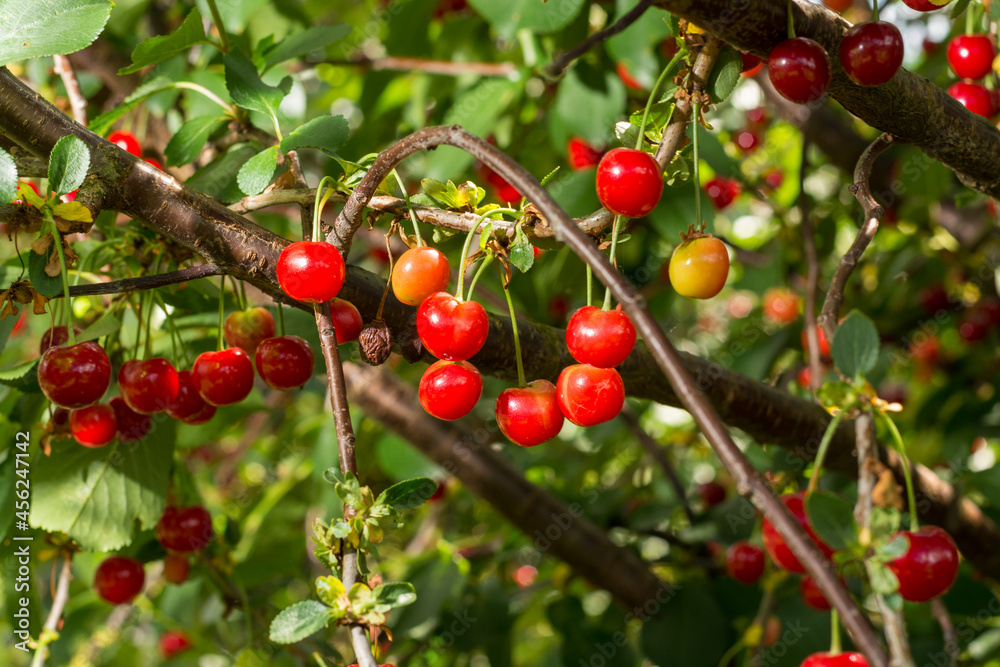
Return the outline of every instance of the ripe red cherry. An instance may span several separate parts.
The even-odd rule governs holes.
[[[989,333],[1000,321],[1000,303],[995,299],[987,297],[979,301],[963,314],[959,322],[958,331],[961,338],[969,343],[975,343],[985,338]]]
[[[51,347],[42,354],[37,370],[38,381],[42,391],[48,399],[57,405],[70,409],[82,408],[98,402],[109,387],[111,372],[110,362],[104,350],[95,342],[89,341],[70,346],[61,346]]]
[[[111,399],[109,403],[115,413],[118,427],[118,437],[121,442],[137,442],[143,440],[152,428],[152,420],[150,416],[141,414],[133,411],[121,397],[117,396]]]
[[[109,142],[115,144],[120,148],[137,157],[141,156],[141,147],[138,140],[132,133],[123,131],[117,131],[111,133],[107,138]]]
[[[575,136],[570,139],[567,145],[567,154],[570,167],[575,171],[581,171],[598,165],[604,153],[596,149],[585,140]]]
[[[188,424],[194,425],[206,423],[213,417],[216,411],[216,407],[206,402],[197,391],[192,378],[191,372],[187,370],[178,371],[178,393],[174,401],[167,407],[166,412],[170,417]]]
[[[212,539],[214,535],[210,514],[205,508],[199,505],[184,507],[166,507],[155,528],[156,538],[164,548],[177,552],[194,552],[203,549]]]
[[[686,241],[676,247],[672,254],[668,268],[668,274],[672,287],[681,295],[689,298],[706,299],[716,296],[722,289],[727,279],[730,265],[728,252],[723,242],[713,237],[700,237]]]
[[[643,84],[634,77],[629,70],[625,62],[618,62],[616,65],[616,72],[624,85],[631,90],[640,91],[646,90]]]
[[[95,573],[94,586],[99,597],[112,604],[119,604],[130,601],[141,592],[145,579],[143,566],[141,562],[133,558],[122,556],[112,556],[102,561]]]
[[[168,553],[164,558],[163,575],[165,580],[174,584],[182,584],[187,580],[190,568],[190,562],[187,555],[176,553]]]
[[[49,348],[55,346],[61,346],[68,342],[68,328],[64,325],[57,325],[43,333],[40,340],[39,349],[39,354],[43,354]],[[79,334],[80,330],[75,328],[75,333]]]
[[[807,606],[820,611],[828,611],[833,608],[819,587],[811,576],[803,576],[800,582],[800,594]]]
[[[353,303],[339,298],[335,298],[330,301],[331,318],[333,322],[338,345],[358,339],[360,332],[363,327],[363,321],[360,313]]]
[[[751,54],[740,52],[742,63],[742,75],[749,77],[751,77],[757,74],[763,66],[763,60],[761,57]]]
[[[492,188],[497,199],[508,204],[518,202],[522,197],[521,193],[505,179],[499,174],[484,165],[480,171],[484,175],[487,182]]]
[[[606,422],[614,418],[620,413],[624,403],[625,394],[623,382],[617,371],[612,368],[599,368],[586,364],[578,364],[565,367],[557,379],[556,394],[560,409],[567,419],[579,426],[591,426]]]
[[[798,37],[783,41],[773,48],[768,56],[768,72],[771,83],[781,95],[792,102],[805,103],[819,99],[826,93],[830,79],[830,64],[828,55],[820,44],[808,38]]]
[[[900,582],[899,593],[904,600],[912,602],[925,602],[946,593],[955,582],[959,564],[958,549],[950,535],[942,528],[930,525],[921,527],[916,532],[906,531],[899,533],[907,539],[909,544],[907,551],[903,555],[887,564],[896,575]]]
[[[765,318],[777,324],[784,325],[790,324],[798,318],[799,306],[799,297],[795,291],[787,288],[770,288],[764,292],[763,301],[763,313]]]
[[[995,113],[995,104],[990,91],[983,86],[978,84],[963,82],[956,82],[948,88],[947,93],[973,113],[989,118]]]
[[[118,379],[120,394],[130,408],[141,414],[154,414],[163,411],[175,401],[179,390],[179,382],[178,375],[172,364],[166,359],[160,357],[143,360],[131,360],[124,363],[119,372]]]
[[[902,37],[898,29],[893,24],[883,21],[875,21],[856,24],[849,29],[842,39],[839,51],[840,61],[849,78],[855,83],[862,86],[876,86],[888,82],[900,68],[903,60],[904,51]]]
[[[741,192],[741,186],[739,182],[734,179],[719,177],[715,177],[707,182],[704,187],[706,193],[717,210],[723,210],[729,206],[738,197]]]
[[[433,248],[426,246],[419,246],[410,249],[403,253],[394,264],[391,277],[393,293],[400,302],[409,305],[417,306],[430,294],[446,290],[451,276],[450,264],[444,254]]]
[[[993,61],[996,55],[996,48],[988,35],[958,35],[950,41],[947,48],[947,57],[950,67],[958,77],[965,79],[980,79],[991,73]]]
[[[70,431],[77,442],[85,447],[96,448],[102,447],[108,444],[115,438],[118,428],[117,420],[114,409],[108,404],[99,403],[91,406],[70,411],[69,416],[69,423]]]
[[[657,205],[661,197],[664,185],[661,169],[651,155],[643,151],[625,148],[615,148],[605,154],[598,165],[596,180],[596,191],[601,204],[612,213],[629,217],[641,217],[651,212]]]
[[[228,405],[244,400],[252,390],[254,375],[253,364],[246,352],[239,348],[228,348],[217,352],[204,352],[197,357],[193,365],[191,373],[194,386],[205,401],[216,406]]]
[[[567,347],[573,358],[579,362],[602,368],[610,368],[623,362],[629,355],[634,347],[636,339],[636,331],[629,318],[620,308],[604,311],[595,306],[585,306],[576,311],[567,325],[566,334]]]
[[[466,361],[452,361],[440,360],[429,366],[421,378],[418,391],[420,403],[428,413],[442,420],[455,420],[465,416],[474,408],[482,393],[482,377],[474,366]]]
[[[945,0],[941,2],[933,2],[930,0],[903,0],[904,4],[913,9],[920,12],[927,12],[939,9],[948,4],[952,0]]]
[[[314,368],[314,354],[308,342],[299,336],[288,335],[266,339],[258,347],[255,354],[255,362],[258,373],[267,384],[274,389],[285,391],[301,387],[311,378]]]
[[[436,292],[425,298],[418,308],[416,318],[417,331],[423,346],[433,355],[442,360],[459,361],[469,359],[479,351],[485,343],[489,328],[488,316],[482,305],[475,301],[463,301],[446,292]]]
[[[696,488],[698,495],[706,508],[712,508],[724,502],[727,495],[726,487],[715,481],[705,483],[699,484]]]
[[[528,383],[525,387],[514,387],[503,390],[498,397],[495,406],[495,415],[502,434],[517,445],[527,447],[536,446],[554,438],[560,431],[564,422],[564,416],[558,405],[556,386],[547,380],[540,379]]]
[[[861,653],[855,652],[844,652],[834,655],[827,652],[820,652],[809,655],[802,663],[800,667],[869,667],[868,661]],[[906,2],[913,0],[903,0]]]
[[[193,645],[186,633],[180,630],[170,630],[161,635],[158,644],[160,654],[165,660],[169,660],[177,655],[190,649]]]
[[[261,307],[257,307],[242,311],[232,312],[226,317],[223,328],[224,339],[229,347],[240,347],[250,355],[253,355],[261,341],[275,336],[276,331],[273,317],[269,311]]]
[[[830,347],[823,329],[817,326],[817,336],[820,355],[822,360],[827,361],[830,359],[831,352]],[[806,330],[804,328],[800,336],[803,350],[808,354],[808,343]]]
[[[346,272],[344,260],[339,250],[332,244],[324,242],[300,241],[291,244],[284,249],[279,257],[276,268],[278,281],[283,291],[292,298],[307,303],[321,303],[329,301],[338,294],[344,283]]]
[[[805,569],[786,544],[784,539],[770,521],[765,516],[762,521],[762,535],[764,546],[771,558],[778,566],[795,573],[804,573]],[[803,492],[792,494],[785,494],[779,498],[785,505],[808,535],[828,559],[834,551],[815,534],[806,516],[804,500],[805,496]]]
[[[759,580],[765,570],[765,555],[762,549],[745,541],[737,541],[726,550],[726,571],[735,580],[745,584],[752,584]]]

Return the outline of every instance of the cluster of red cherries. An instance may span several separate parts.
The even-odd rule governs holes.
[[[134,134],[126,131],[115,131],[108,135],[107,140],[111,143],[116,145],[120,148],[133,155],[143,159],[148,163],[161,171],[164,169],[162,164],[154,158],[150,157],[143,158],[141,146]]]
[[[973,113],[989,118],[995,114],[998,106],[995,92],[976,82],[990,74],[997,52],[993,39],[984,34],[966,34],[954,37],[948,44],[946,56],[951,69],[962,80],[951,85],[947,92]]]

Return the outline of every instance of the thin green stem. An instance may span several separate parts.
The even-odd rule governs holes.
[[[744,639],[741,638],[725,652],[719,662],[717,667],[727,667],[736,656],[744,649],[745,645]]]
[[[171,338],[171,342],[173,347],[173,353],[175,362],[182,359],[186,368],[190,368],[191,364],[190,359],[183,344],[183,340],[172,318],[169,316],[165,302],[158,291],[153,290],[154,297],[159,304],[161,308],[167,316],[165,318]]]
[[[481,215],[473,225],[467,235],[462,248],[460,268],[458,277],[457,288],[455,296],[460,300],[464,299],[463,295],[465,270],[465,260],[468,254],[473,238],[487,218],[492,215],[505,213],[516,214],[516,210],[508,208],[493,209]]]
[[[413,227],[415,236],[419,247],[424,245],[419,228],[417,217],[412,207],[406,187],[398,173],[394,168],[392,172],[399,187],[410,217]],[[458,298],[461,298],[460,293]],[[465,256],[463,252],[463,258]]]
[[[133,359],[138,359],[141,345],[142,335],[142,326],[144,321],[143,314],[143,305],[146,298],[146,294],[139,294],[136,310],[137,327],[136,336],[132,350],[132,355]]]
[[[519,334],[515,311],[508,287],[503,287],[504,294],[508,305],[511,321],[512,328],[519,387],[526,387],[526,380],[522,361],[521,350],[519,338]],[[498,269],[501,280],[503,283],[503,276],[502,271]]]
[[[831,634],[830,655],[837,655],[841,653],[842,649],[840,627],[839,614],[836,608],[831,609]]]
[[[883,419],[893,439],[894,443],[902,461],[905,485],[906,485],[908,507],[910,520],[910,531],[916,531],[919,527],[915,496],[915,492],[910,469],[910,464],[902,437],[893,421],[888,415],[881,411],[876,411],[879,416]]]
[[[699,174],[699,150],[698,131],[700,119],[700,103],[696,102],[693,106],[692,121],[693,167],[693,181],[695,188],[695,208],[696,220],[695,224],[700,226],[703,230],[705,226],[701,212],[701,186]]]
[[[241,310],[247,310],[249,307],[249,303],[246,295],[245,282],[241,280],[238,282],[239,288],[239,292],[240,306]]]
[[[686,48],[681,47],[661,73],[654,85],[647,100],[640,126],[635,148],[637,150],[642,148],[646,123],[652,106],[660,88],[677,63],[688,54]]]
[[[821,474],[824,461],[831,441],[844,415],[844,411],[840,411],[829,423],[824,433],[816,455],[812,472],[807,489],[807,495],[815,491]]]
[[[973,5],[971,4],[966,7],[966,22],[965,31],[966,35],[970,35],[974,34],[975,29],[975,25],[973,15]]]
[[[320,242],[320,223],[322,210],[329,198],[334,192],[334,188],[327,188],[325,195],[323,194],[324,186],[329,182],[333,184],[336,180],[329,176],[324,176],[317,187],[313,215],[311,240],[314,242]]]
[[[196,83],[182,81],[173,83],[168,87],[187,89],[200,93],[225,110],[226,115],[230,117],[234,115],[233,106],[227,103],[210,90]]]
[[[62,240],[57,226],[50,210],[46,207],[44,210],[44,217],[49,224],[54,244],[57,254],[60,266],[60,273],[66,307],[66,313],[65,318],[67,329],[68,341],[68,345],[72,346],[76,344],[75,335],[73,324],[72,301],[69,291],[69,284],[66,261],[62,246]]]
[[[481,276],[485,271],[485,270],[493,261],[493,254],[487,254],[483,260],[479,268],[474,275],[468,290],[467,300],[471,300],[476,286]]]
[[[879,0],[873,0],[873,5],[871,21],[875,22],[879,20]]]
[[[225,288],[226,276],[223,274],[220,278],[219,314],[218,323],[217,350],[220,351],[224,349],[224,335],[225,303]]]
[[[787,26],[788,38],[791,39],[795,38],[795,34],[794,23],[792,12],[793,8],[793,0],[788,0],[787,7]]]
[[[622,216],[616,215],[613,223],[612,232],[612,241],[610,249],[609,260],[611,264],[616,266],[615,262],[616,254],[616,249],[622,220]],[[610,309],[611,305],[612,295],[610,287],[606,288],[602,310],[606,311]]]
[[[278,336],[285,336],[285,326],[283,312],[283,307],[281,302],[277,302],[278,326]]]
[[[218,32],[223,52],[228,53],[230,49],[229,48],[228,39],[221,16],[218,10],[215,0],[207,0],[208,5]]]
[[[591,265],[587,264],[586,267],[586,305],[589,306],[592,304],[593,286],[593,278]]]

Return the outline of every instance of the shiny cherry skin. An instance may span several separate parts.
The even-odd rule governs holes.
[[[472,411],[481,396],[483,383],[481,375],[475,367],[466,361],[454,361],[439,360],[427,368],[421,378],[418,389],[418,396],[421,404],[428,413],[439,419],[450,421],[460,419]]]
[[[763,60],[761,57],[751,54],[740,52],[742,63],[742,69],[741,74],[748,77],[751,77],[757,74],[763,66]]]
[[[730,577],[743,584],[755,584],[763,574],[765,567],[765,555],[762,549],[745,541],[739,541],[732,544],[726,551],[726,570]]]
[[[95,342],[89,341],[70,346],[59,346],[51,347],[42,354],[37,370],[38,381],[42,391],[48,399],[57,405],[69,409],[78,409],[98,402],[106,391],[110,383],[111,371],[110,362],[104,350]]]
[[[107,602],[116,605],[131,601],[141,592],[145,579],[144,569],[142,563],[134,558],[122,556],[111,556],[102,561],[95,573],[94,586],[99,597]]]
[[[293,299],[307,303],[321,303],[329,301],[337,296],[343,285],[346,275],[346,266],[340,251],[332,244],[324,242],[298,241],[287,246],[282,252],[277,262],[276,271],[279,284],[284,292]]]
[[[822,328],[817,327],[817,335],[820,355],[822,360],[829,361],[831,357],[830,345]],[[803,329],[800,337],[803,351],[804,351],[808,357],[808,342],[806,330]]]
[[[118,374],[118,383],[121,396],[132,409],[141,414],[154,414],[162,412],[174,402],[179,390],[179,381],[177,372],[171,363],[166,359],[160,357],[143,360],[131,360],[124,363]]]
[[[566,341],[569,352],[576,361],[601,368],[611,368],[623,362],[633,350],[636,339],[636,331],[627,314],[619,307],[613,310],[602,310],[596,306],[584,306],[576,311],[570,319],[566,329]]]
[[[822,591],[811,576],[803,576],[800,582],[800,593],[803,600],[807,606],[819,611],[829,611],[832,607]]]
[[[957,547],[951,536],[943,529],[937,526],[924,525],[914,532],[906,531],[899,533],[908,540],[908,549],[903,555],[887,564],[899,580],[900,586],[898,592],[903,599],[912,602],[926,602],[947,592],[955,582],[959,565],[959,555]]]
[[[315,359],[310,344],[303,338],[292,335],[268,338],[258,346],[255,355],[255,362],[258,374],[271,388],[283,391],[299,388],[306,384],[313,374]]]
[[[117,419],[114,409],[108,404],[98,403],[91,406],[70,411],[69,416],[69,423],[70,431],[77,442],[85,447],[94,448],[102,447],[110,443],[116,436],[118,429]]]
[[[115,412],[118,428],[118,439],[124,443],[141,441],[147,436],[152,427],[152,418],[148,415],[144,415],[134,411],[120,396],[116,396],[108,402]]]
[[[340,298],[334,298],[330,302],[331,317],[333,321],[338,345],[352,341],[357,340],[363,327],[363,321],[360,313],[353,303]]]
[[[556,437],[562,428],[565,418],[558,405],[556,385],[547,380],[540,379],[528,383],[525,387],[514,387],[503,390],[498,397],[495,404],[495,414],[498,425],[505,437],[515,444],[526,447],[536,446]]]
[[[723,177],[714,177],[705,184],[704,189],[716,210],[723,210],[732,204],[741,192],[741,185],[737,180]]]
[[[166,581],[173,584],[182,584],[187,580],[190,569],[190,562],[187,554],[175,553],[169,553],[164,557],[163,564],[163,576]]]
[[[224,321],[223,333],[226,344],[230,347],[239,347],[252,356],[261,342],[276,335],[276,329],[273,317],[269,311],[261,307],[256,307],[242,311],[236,311],[229,314]]]
[[[206,402],[197,391],[192,378],[191,372],[187,370],[182,370],[178,372],[179,387],[177,397],[166,409],[167,414],[174,419],[192,425],[204,424],[213,417],[216,411],[216,407]]]
[[[861,86],[879,86],[891,80],[902,64],[904,52],[903,41],[900,31],[893,24],[883,21],[857,23],[847,31],[842,39],[839,51],[840,61],[849,78],[855,83]]]
[[[195,505],[186,507],[166,507],[155,528],[156,537],[163,547],[171,551],[185,553],[198,551],[206,547],[212,539],[214,535],[210,513],[203,506]]]
[[[574,136],[569,141],[567,145],[567,154],[570,167],[575,171],[582,171],[598,165],[604,153],[595,148],[585,140],[580,137]]]
[[[139,141],[132,133],[124,131],[117,131],[110,134],[107,139],[110,143],[115,144],[120,148],[137,157],[141,157],[141,147]]]
[[[869,667],[868,661],[861,653],[855,652],[844,652],[834,655],[827,652],[820,652],[809,655],[802,663],[800,667]]]
[[[672,254],[668,268],[668,275],[672,286],[677,293],[688,298],[707,299],[714,297],[722,290],[728,276],[730,264],[728,250],[723,242],[714,237],[701,237],[687,241],[676,247]]]
[[[783,41],[772,49],[768,58],[768,72],[771,83],[782,96],[791,101],[802,104],[820,99],[826,93],[830,80],[830,64],[828,55],[820,44],[808,38],[798,37]]]
[[[228,348],[217,352],[204,352],[197,357],[191,370],[192,380],[197,391],[206,402],[216,406],[230,405],[244,400],[252,390],[254,377],[253,364],[245,351],[240,348]]]
[[[933,2],[930,0],[903,0],[903,3],[912,9],[921,12],[928,12],[940,9],[949,3],[952,0],[944,0],[940,2]]]
[[[988,118],[992,117],[996,110],[992,94],[982,85],[964,82],[956,82],[949,87],[947,91],[949,95],[955,99],[973,113]]]
[[[711,508],[719,505],[724,502],[727,496],[727,488],[715,480],[697,485],[696,490],[699,497],[706,508]]]
[[[450,266],[445,255],[436,249],[428,246],[418,246],[405,251],[396,261],[392,269],[391,282],[393,293],[400,302],[417,307],[429,294],[446,290],[451,276]]]
[[[556,395],[559,407],[565,417],[578,426],[592,426],[606,422],[618,416],[624,404],[625,393],[623,381],[617,371],[612,368],[599,368],[586,364],[576,364],[564,368],[557,379],[556,388]]]
[[[798,294],[791,288],[770,288],[764,293],[762,306],[764,317],[775,324],[786,325],[795,321],[798,317],[800,300]]]
[[[947,59],[952,70],[959,78],[968,79],[980,79],[988,75],[992,70],[993,61],[997,53],[993,40],[989,36],[982,34],[976,35],[958,35],[949,42],[947,49]]]
[[[39,354],[43,354],[49,348],[55,346],[64,346],[68,341],[68,328],[64,325],[56,325],[42,334],[39,345]],[[76,334],[80,333],[80,329],[75,329]]]
[[[488,316],[482,305],[475,301],[464,301],[446,292],[436,292],[425,298],[417,310],[416,321],[417,332],[426,350],[439,359],[453,361],[467,360],[476,354],[483,346],[486,340],[489,328]]]
[[[596,189],[599,200],[606,209],[616,214],[634,218],[645,216],[655,208],[660,200],[664,187],[662,171],[651,155],[643,151],[621,147],[610,150],[602,158],[598,166],[596,178]]]
[[[182,653],[189,650],[193,645],[187,634],[181,630],[171,630],[163,633],[159,639],[158,644],[159,651],[161,655],[165,660],[169,660]]]
[[[787,545],[784,539],[770,521],[765,517],[762,521],[762,535],[764,546],[772,560],[780,567],[795,573],[804,573],[805,569]],[[828,559],[833,555],[833,549],[820,539],[813,530],[807,518],[805,508],[805,495],[802,491],[798,493],[781,495],[780,499],[785,505],[808,535]]]

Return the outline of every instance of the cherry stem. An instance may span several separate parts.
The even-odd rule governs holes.
[[[504,294],[508,305],[511,321],[515,351],[515,355],[518,377],[519,387],[524,387],[527,385],[522,360],[518,328],[515,311],[509,290],[509,286],[503,286],[503,275],[501,269],[498,268],[498,275],[500,276]]]
[[[796,37],[795,32],[793,16],[792,12],[793,8],[793,0],[788,0],[787,11],[787,30],[789,39],[793,39]]]
[[[76,344],[74,329],[73,325],[72,302],[70,298],[70,293],[66,261],[62,246],[62,239],[51,212],[47,207],[44,212],[44,217],[49,223],[60,266],[60,273],[66,307],[66,313],[65,318],[67,329],[68,343],[71,347]]]
[[[732,661],[746,646],[745,639],[742,637],[726,651],[718,663],[718,667],[727,667]]]
[[[877,22],[879,19],[879,0],[873,0],[872,5],[873,5],[871,19],[872,22]]]
[[[635,148],[637,151],[642,148],[647,120],[652,106],[661,86],[678,62],[688,54],[687,48],[682,46],[661,73],[654,85],[651,91],[646,104],[640,126]]]
[[[612,227],[612,239],[609,256],[610,263],[615,266],[616,248],[618,240],[622,217],[621,215],[616,215]],[[607,287],[606,290],[602,310],[606,311],[610,309],[611,305],[612,295],[610,287]]]
[[[590,264],[586,264],[586,284],[587,290],[586,301],[586,305],[589,306],[592,304],[593,278],[592,268]]]
[[[965,34],[970,35],[974,34],[973,6],[971,4],[966,7],[966,19]]]
[[[283,312],[283,307],[281,302],[274,302],[277,304],[278,326],[278,332],[279,336],[285,336],[285,326]]]
[[[183,340],[172,318],[168,316],[165,318],[171,337],[171,341],[174,348],[174,360],[183,359],[186,368],[190,368],[191,364],[190,359],[183,344]],[[162,297],[159,292],[153,291],[154,297],[159,303],[164,312],[167,313],[167,307]]]
[[[814,462],[812,473],[806,491],[807,495],[813,493],[817,488],[823,465],[830,443],[844,415],[844,411],[840,411],[829,423],[822,437]]]
[[[402,194],[402,197],[406,205],[413,227],[418,246],[424,245],[418,224],[418,220],[414,210],[411,204],[407,190],[397,170],[393,168],[392,173],[396,180]]]
[[[218,323],[217,350],[218,351],[224,350],[224,330],[225,308],[224,300],[225,298],[225,288],[226,276],[223,274],[220,278],[219,314]]]
[[[493,261],[493,254],[487,254],[483,260],[479,268],[474,275],[468,290],[467,299],[471,301],[475,287],[479,279],[486,269]]]
[[[455,295],[460,301],[463,300],[464,278],[466,271],[465,263],[473,238],[478,231],[480,226],[485,222],[488,217],[494,214],[508,213],[513,214],[517,213],[516,209],[504,208],[497,208],[489,211],[481,215],[473,224],[464,242],[461,255],[460,265],[457,285],[457,289]]]
[[[693,164],[693,181],[695,188],[695,205],[696,223],[703,231],[706,226],[702,220],[701,207],[701,186],[699,172],[699,153],[698,130],[700,119],[700,102],[695,102],[693,106],[692,121]]]
[[[328,182],[333,183],[336,181],[332,177],[324,176],[317,187],[315,197],[311,235],[311,241],[316,242],[320,242],[320,222],[323,208],[330,197],[334,192],[334,188],[326,188],[324,195],[324,185]]]
[[[243,280],[238,281],[239,289],[238,298],[239,296],[241,310],[247,310],[249,307],[249,303],[246,295],[245,282]]]
[[[832,608],[831,611],[831,641],[829,654],[832,656],[840,654],[842,649],[840,629],[839,614],[836,608]]]
[[[888,415],[877,409],[877,414],[883,419],[891,435],[897,450],[901,458],[907,494],[907,499],[910,521],[910,531],[916,531],[919,527],[919,521],[918,521],[914,487],[910,469],[910,464],[903,439],[892,419]]]

